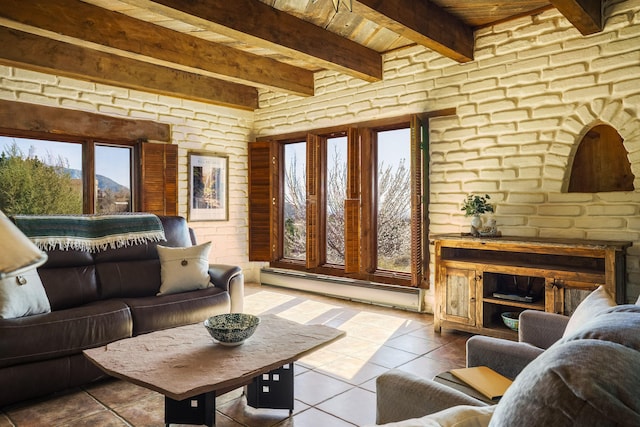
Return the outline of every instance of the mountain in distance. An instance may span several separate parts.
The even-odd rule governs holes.
[[[103,175],[95,175],[98,182],[98,189],[103,190],[109,190],[114,193],[122,191],[129,191],[129,188],[118,183],[114,181],[110,178]],[[65,168],[64,171],[70,175],[72,179],[82,179],[82,172],[77,169],[73,169]]]

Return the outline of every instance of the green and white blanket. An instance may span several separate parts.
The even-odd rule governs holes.
[[[73,215],[19,215],[11,216],[14,222],[22,232],[26,235],[42,250],[78,250],[90,252],[97,252],[103,250],[165,240],[164,230],[161,221],[156,215],[141,213],[125,213],[121,214]]]

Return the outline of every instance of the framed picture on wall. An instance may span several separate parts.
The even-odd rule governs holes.
[[[188,216],[190,221],[228,221],[228,157],[200,152],[191,152],[188,157],[189,183],[189,197]]]

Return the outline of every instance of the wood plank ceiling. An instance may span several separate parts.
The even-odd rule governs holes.
[[[555,7],[584,35],[601,31],[603,26],[602,10],[604,0],[501,0],[497,1],[419,0],[353,0],[352,11],[342,2],[337,13],[331,0],[1,0],[0,6],[0,64],[53,73],[85,80],[249,110],[257,109],[259,88],[309,97],[314,95],[314,72],[332,70],[370,82],[382,80],[382,54],[418,43],[461,63],[473,60],[474,31],[479,28],[523,16],[531,15]]]

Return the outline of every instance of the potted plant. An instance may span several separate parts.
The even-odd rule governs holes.
[[[489,203],[490,197],[487,193],[484,196],[469,194],[463,203],[462,211],[465,211],[465,216],[472,216],[471,223],[471,234],[476,235],[482,226],[482,220],[479,215],[489,212],[493,213],[494,211],[493,205]]]

